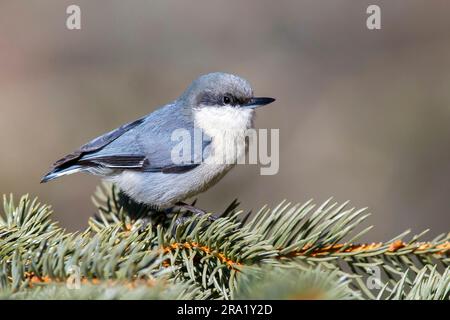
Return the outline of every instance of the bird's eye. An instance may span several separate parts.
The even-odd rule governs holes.
[[[224,95],[223,98],[223,104],[226,105],[232,104],[233,101],[232,97],[231,97],[228,95]]]

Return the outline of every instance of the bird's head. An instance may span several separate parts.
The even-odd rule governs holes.
[[[275,99],[267,97],[254,97],[252,88],[249,82],[244,79],[234,75],[220,72],[216,72],[201,76],[195,80],[184,93],[182,97],[188,105],[195,109],[208,108],[218,108],[231,107],[243,110],[254,109],[258,107],[272,103]]]
[[[217,72],[204,75],[195,80],[183,94],[181,98],[185,107],[193,116],[196,126],[204,130],[208,135],[213,136],[225,131],[240,130],[244,130],[253,127],[254,109],[261,106],[266,105],[274,101],[276,99],[265,97],[253,97],[253,91],[249,82],[237,76],[230,74]]]

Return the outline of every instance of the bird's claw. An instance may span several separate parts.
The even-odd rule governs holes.
[[[208,213],[203,210],[192,205],[187,204],[183,202],[178,202],[175,206],[181,209],[184,209],[198,216],[203,216],[208,215],[206,214]],[[209,215],[208,218],[209,221],[213,221],[218,220],[216,219],[218,218],[213,215]]]

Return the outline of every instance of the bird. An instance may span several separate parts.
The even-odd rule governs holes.
[[[43,176],[41,184],[66,175],[81,172],[93,174],[113,183],[124,193],[134,201],[151,207],[157,210],[165,210],[176,207],[184,208],[196,214],[206,214],[203,210],[188,204],[184,201],[205,191],[214,185],[237,164],[232,161],[219,161],[218,157],[226,148],[225,133],[231,134],[232,138],[236,138],[248,129],[254,128],[255,108],[273,103],[275,98],[265,97],[254,97],[252,87],[248,81],[238,76],[222,72],[213,72],[201,76],[194,80],[178,98],[145,116],[121,126],[92,140],[54,163],[48,173]],[[201,145],[191,150],[190,161],[173,161],[173,151],[178,142],[173,140],[173,133],[180,129],[192,135],[199,129],[202,133]],[[248,151],[248,142],[244,139],[236,143],[235,158],[243,155]]]

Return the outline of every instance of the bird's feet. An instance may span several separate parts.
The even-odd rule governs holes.
[[[192,205],[187,204],[183,202],[179,202],[175,204],[175,206],[171,209],[183,209],[201,217],[207,214],[205,211]],[[182,216],[178,218],[177,218],[175,222],[174,228],[172,231],[173,235],[175,235],[177,227],[182,224],[186,222],[189,218],[190,217]],[[210,215],[209,214],[208,219],[211,222],[217,220],[217,217]],[[195,221],[193,225],[191,225],[190,230],[192,231],[195,226],[198,223],[196,222]]]
[[[184,209],[198,216],[203,216],[207,214],[205,211],[192,205],[190,205],[180,201],[175,204],[175,207],[180,209]],[[207,220],[214,221],[218,218],[212,215],[209,215]]]

